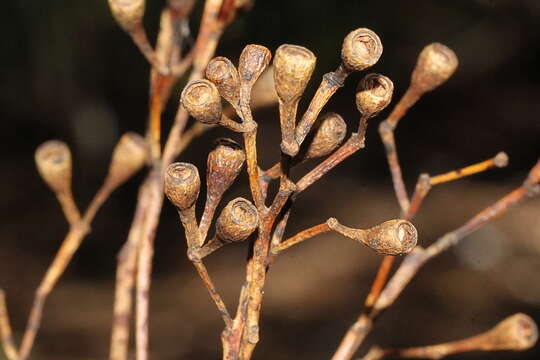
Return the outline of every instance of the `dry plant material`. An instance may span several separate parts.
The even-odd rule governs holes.
[[[393,82],[381,74],[367,74],[359,83],[355,98],[360,117],[357,130],[342,144],[348,129],[345,121],[335,113],[319,116],[324,107],[352,72],[366,70],[377,62],[383,51],[381,40],[372,30],[358,28],[345,37],[341,51],[341,63],[334,72],[327,73],[297,124],[298,104],[315,67],[316,57],[310,50],[296,45],[283,45],[276,50],[273,67],[269,67],[272,52],[262,45],[246,45],[240,56],[238,68],[226,57],[213,57],[219,40],[227,24],[233,20],[238,10],[250,8],[252,1],[206,0],[195,45],[184,55],[182,40],[188,30],[187,21],[195,0],[169,0],[163,10],[155,51],[149,43],[143,26],[144,0],[109,0],[111,11],[118,24],[129,34],[152,66],[150,80],[150,105],[147,139],[133,133],[124,134],[115,148],[107,177],[84,214],[80,215],[71,191],[71,155],[67,145],[58,141],[47,142],[36,151],[36,161],[40,174],[56,195],[70,224],[70,230],[38,289],[20,347],[14,343],[3,293],[0,289],[0,338],[8,360],[28,360],[39,326],[45,301],[87,234],[98,209],[113,191],[147,163],[150,170],[139,191],[135,213],[128,238],[118,257],[114,311],[110,355],[111,360],[128,360],[132,308],[135,307],[135,359],[147,360],[149,351],[148,306],[154,241],[164,194],[178,210],[187,243],[187,253],[223,320],[225,327],[221,335],[224,360],[250,360],[259,340],[260,319],[266,276],[276,257],[292,246],[322,233],[333,231],[359,242],[385,257],[365,302],[365,308],[345,336],[332,359],[337,360],[351,359],[383,311],[393,304],[406,286],[425,263],[522,201],[540,193],[540,160],[521,186],[426,248],[417,245],[418,232],[411,222],[432,186],[507,164],[509,158],[503,153],[477,164],[436,176],[421,173],[412,198],[408,197],[403,181],[393,131],[409,108],[425,93],[443,84],[456,71],[458,60],[452,50],[439,43],[429,45],[420,53],[408,90],[379,128],[385,148],[395,190],[401,209],[401,219],[388,220],[366,230],[347,227],[333,218],[282,241],[291,212],[299,195],[340,163],[364,147],[368,120],[389,106],[393,93]],[[437,358],[465,351],[480,350],[527,350],[537,341],[537,327],[527,315],[515,314],[486,333],[454,342],[432,346],[401,349],[374,348],[365,358],[378,359],[388,356]],[[249,246],[245,277],[234,316],[228,310],[202,261],[205,257],[229,243],[243,243]],[[217,125],[242,134],[243,147],[229,139],[220,140],[208,155],[205,209],[199,222],[195,210],[201,186],[198,168],[192,164],[173,161],[193,139]],[[279,102],[281,160],[264,172],[258,164],[257,123],[253,117],[253,109]],[[163,150],[160,141],[162,111],[176,81],[192,67],[171,129]],[[216,219],[213,236],[207,239],[219,203],[241,172],[245,161],[252,199],[236,198],[228,203]],[[290,167],[316,157],[324,159],[299,179],[291,179]],[[269,182],[279,178],[279,190],[273,199],[266,199]],[[404,260],[386,285],[395,256],[406,254]],[[190,115],[198,121],[184,132]],[[222,97],[232,106],[223,110]],[[240,121],[232,120],[235,111]]]
[[[503,350],[518,351],[524,351],[529,349],[535,345],[538,339],[538,329],[534,320],[528,315],[522,313],[518,313],[504,319],[493,328],[481,334],[464,339],[441,344],[428,346],[397,349],[382,349],[378,347],[374,347],[361,359],[366,360],[377,360],[389,357],[396,358],[409,358],[432,359],[436,360],[451,355],[474,351],[499,351]]]

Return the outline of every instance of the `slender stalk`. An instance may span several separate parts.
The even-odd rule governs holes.
[[[13,339],[9,316],[7,309],[5,295],[4,291],[0,288],[0,337],[2,344],[3,349],[6,356],[8,360],[14,360],[18,359],[18,352],[15,344]]]

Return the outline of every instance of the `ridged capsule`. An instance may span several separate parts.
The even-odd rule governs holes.
[[[455,71],[459,63],[458,59],[453,50],[442,44],[438,43],[432,43],[424,48],[418,57],[416,65],[411,78],[411,86],[421,93],[433,90],[451,77]]]
[[[216,234],[219,239],[225,242],[241,242],[247,239],[257,228],[259,221],[259,215],[255,206],[249,201],[243,198],[236,198],[228,203],[221,213],[217,220],[216,227]]]
[[[388,106],[392,99],[393,91],[394,88],[393,83],[388,77],[376,73],[372,73],[365,76],[358,84],[356,95],[356,105],[358,110],[363,116],[372,117]]]
[[[341,56],[343,64],[349,71],[360,71],[372,66],[378,61],[383,51],[383,47],[380,39],[376,33],[369,29],[365,28],[359,28],[349,33],[344,39],[341,52]]]
[[[166,170],[164,181],[164,190],[167,197],[178,210],[182,211],[191,208],[195,203],[199,195],[200,187],[200,179],[198,169],[193,164],[176,162],[169,165]]]
[[[218,90],[212,82],[202,79],[204,80],[195,80],[186,85],[181,95],[181,102],[182,104],[193,118],[205,124],[216,124],[220,121],[222,114],[221,98]]]
[[[239,76],[237,70],[230,60],[224,57],[214,57],[208,64],[206,70],[206,76],[211,82],[215,84],[221,96],[234,106],[238,105],[239,97]]]

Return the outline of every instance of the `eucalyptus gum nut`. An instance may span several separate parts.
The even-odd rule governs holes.
[[[206,70],[206,76],[211,82],[215,84],[221,96],[234,105],[238,104],[239,96],[239,76],[236,69],[230,60],[224,57],[215,57],[208,63]]]
[[[442,84],[451,77],[457,68],[459,62],[457,57],[453,50],[442,44],[438,43],[433,43],[426,46],[421,52],[418,57],[416,65],[411,77],[411,86],[418,90],[420,92],[425,92],[430,91]]]
[[[195,80],[186,85],[181,95],[181,102],[182,104],[193,118],[205,124],[217,124],[221,118],[222,114],[221,98],[217,87],[210,81],[204,79],[202,80]]]
[[[141,25],[142,19],[144,15],[145,7],[145,0],[108,0],[109,5],[114,18],[117,22],[126,32],[130,32],[137,27]]]
[[[136,133],[132,132],[126,132],[120,139],[113,152],[112,158],[107,178],[108,186],[116,187],[123,183],[144,166],[148,155],[147,143],[143,137]]]
[[[283,44],[275,52],[273,63],[274,73],[274,81],[277,93],[280,100],[286,103],[295,101],[299,99],[303,93],[311,77],[315,67],[316,61],[315,55],[308,49],[304,47],[295,45]]]
[[[369,29],[365,28],[359,28],[349,33],[345,38],[343,42],[341,53],[342,62],[347,69],[351,71],[360,71],[372,66],[378,61],[383,51],[383,47],[380,39],[376,33]]]
[[[355,98],[356,100],[356,105],[358,110],[362,115],[371,117],[386,108],[392,99],[393,91],[394,88],[393,83],[389,78],[380,74],[372,73],[367,75],[359,82]]]
[[[244,241],[257,229],[259,222],[259,217],[258,212],[254,205],[249,201],[243,198],[236,198],[228,203],[221,213],[216,222],[216,233],[219,239],[225,242],[240,242]]]
[[[198,197],[200,189],[200,179],[198,169],[193,164],[176,162],[169,165],[166,170],[164,181],[164,190],[167,197],[179,211],[185,210],[192,207],[195,203]]]
[[[56,140],[49,140],[39,146],[35,152],[35,162],[39,173],[44,180],[55,193],[65,193],[70,191],[71,187],[72,165],[72,159],[70,150],[66,143]]]

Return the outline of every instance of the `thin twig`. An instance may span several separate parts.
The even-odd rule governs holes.
[[[2,344],[3,349],[6,356],[8,360],[14,360],[18,359],[18,353],[13,338],[10,323],[6,302],[4,290],[0,289],[0,337]]]

